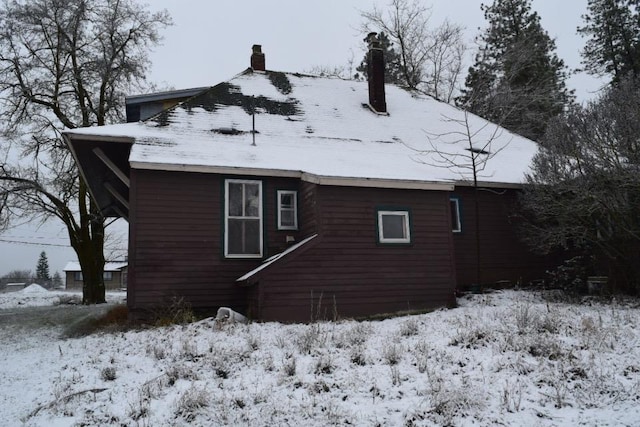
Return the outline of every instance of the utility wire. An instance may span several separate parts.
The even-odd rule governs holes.
[[[70,245],[66,244],[41,243],[12,240],[4,239],[0,238],[0,242],[2,242],[14,244],[24,244],[29,245],[44,246],[65,247],[70,247]]]

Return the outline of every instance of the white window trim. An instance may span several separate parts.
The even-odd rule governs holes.
[[[452,224],[452,232],[457,233],[461,233],[462,229],[461,227],[460,206],[459,199],[457,198],[452,197],[451,199],[450,197],[450,202],[454,202],[455,203],[456,215],[455,215],[457,223],[456,224]]]
[[[297,191],[293,190],[277,190],[277,220],[278,230],[298,230],[298,212],[297,195]],[[286,195],[284,194],[289,194],[293,196],[292,198],[293,202],[293,214],[294,226],[282,225],[281,213],[282,211],[281,200],[281,195]]]
[[[410,225],[409,221],[410,219],[409,212],[405,210],[379,210],[378,213],[378,241],[381,243],[404,244],[412,243],[411,242]],[[383,222],[382,220],[383,216],[389,216],[391,215],[400,216],[404,217],[405,238],[384,238]]]
[[[262,185],[262,181],[257,180],[226,179],[225,184],[224,220],[224,254],[225,258],[263,258],[263,218]],[[252,218],[259,219],[259,254],[229,254],[229,242],[228,238],[229,234],[228,229],[229,221],[229,183],[251,184],[258,184],[259,188],[259,193],[258,198],[259,202],[258,211],[258,217],[242,217],[245,218]]]

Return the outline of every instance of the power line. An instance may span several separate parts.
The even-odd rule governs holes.
[[[2,242],[14,244],[22,244],[29,245],[44,246],[65,247],[70,247],[70,245],[66,244],[41,243],[14,240],[2,239],[0,237],[0,242]]]

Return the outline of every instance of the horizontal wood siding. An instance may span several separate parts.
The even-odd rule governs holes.
[[[317,212],[316,191],[318,185],[303,181],[300,184],[300,190],[298,196],[300,207],[299,211],[300,227],[301,236],[306,237],[318,233],[318,219]]]
[[[449,226],[448,193],[443,192],[319,186],[315,188],[319,228],[322,232],[317,242],[310,241],[311,248],[299,256],[295,254],[278,263],[259,279],[260,316],[265,319],[275,319],[285,321],[309,321],[312,313],[331,318],[335,309],[340,317],[364,316],[380,313],[429,308],[443,306],[452,302],[454,287],[452,240]],[[408,208],[411,213],[411,225],[412,241],[410,245],[382,245],[377,242],[377,208]]]
[[[480,246],[481,283],[487,285],[494,284],[499,281],[508,281],[513,284],[520,282],[527,283],[535,279],[543,278],[547,269],[551,266],[552,262],[550,258],[534,255],[518,237],[518,221],[516,216],[517,190],[507,190],[495,191],[479,190]],[[463,289],[477,283],[476,274],[475,200],[473,188],[458,187],[451,196],[459,198],[461,215],[462,233],[454,233],[456,272],[459,287]]]
[[[239,311],[245,311],[247,302],[247,289],[237,285],[236,279],[261,263],[260,259],[224,259],[223,254],[223,186],[225,178],[237,178],[209,174],[132,170],[132,185],[130,243],[129,307],[134,312],[148,310],[165,304],[175,297],[184,297],[195,309],[216,309],[221,306],[229,306]],[[276,224],[276,190],[281,189],[298,190],[298,181],[289,179],[271,180],[263,179],[265,243],[265,257],[278,252],[286,247],[286,236],[291,234],[297,242],[300,233],[294,230],[278,231]]]

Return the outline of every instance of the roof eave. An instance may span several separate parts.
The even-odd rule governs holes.
[[[428,181],[355,177],[323,176],[305,172],[292,170],[254,168],[223,166],[200,165],[169,163],[154,163],[134,161],[130,161],[130,166],[135,169],[146,170],[155,170],[221,174],[234,175],[298,178],[304,181],[320,185],[335,186],[345,186],[379,188],[411,189],[424,190],[453,191],[455,183],[446,181]]]
[[[511,189],[523,189],[526,185],[525,183],[503,182],[477,181],[477,187],[488,188]],[[455,187],[474,187],[474,183],[472,181],[460,180],[455,182]]]

